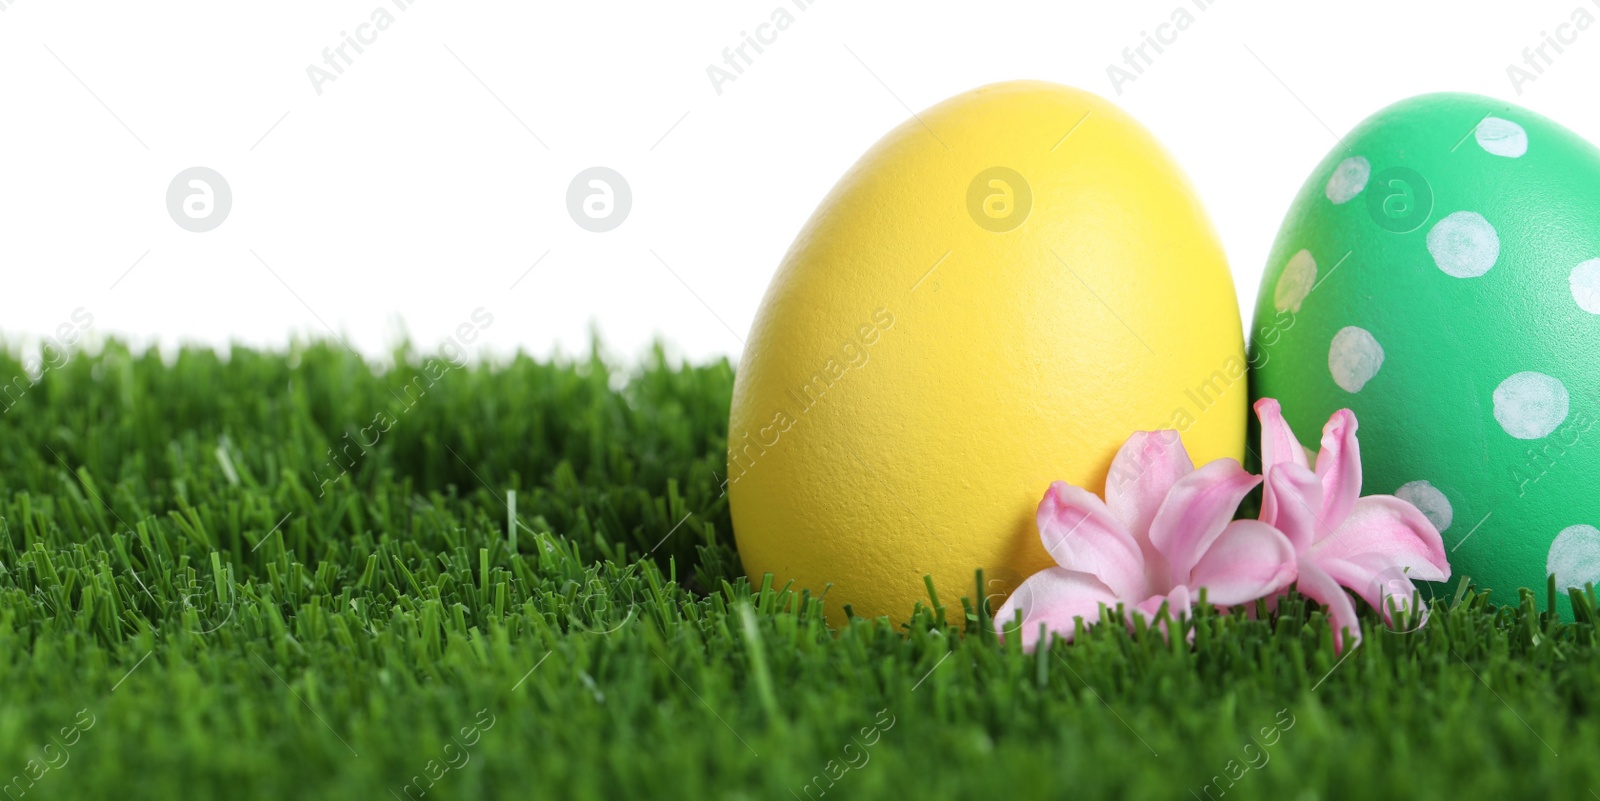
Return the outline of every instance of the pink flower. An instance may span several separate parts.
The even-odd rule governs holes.
[[[1361,471],[1355,414],[1346,408],[1333,414],[1324,428],[1314,473],[1308,466],[1307,455],[1284,420],[1277,400],[1262,398],[1253,406],[1261,423],[1261,457],[1266,480],[1260,520],[1277,528],[1291,541],[1298,559],[1298,590],[1329,610],[1336,648],[1343,649],[1343,630],[1349,629],[1358,643],[1361,635],[1353,603],[1342,588],[1353,590],[1392,623],[1391,608],[1408,610],[1416,592],[1413,580],[1442,581],[1451,575],[1439,531],[1409,502],[1387,495],[1360,497]]]
[[[1231,607],[1281,592],[1296,579],[1295,553],[1285,535],[1261,521],[1231,520],[1241,500],[1262,481],[1231,459],[1217,460],[1195,470],[1175,431],[1137,432],[1118,451],[1108,476],[1105,500],[1061,481],[1052,484],[1038,508],[1037,523],[1045,549],[1059,565],[1030,576],[996,613],[995,626],[1001,633],[1021,609],[1023,647],[1036,648],[1042,628],[1070,640],[1078,617],[1088,626],[1100,621],[1101,609],[1123,607],[1127,616],[1153,617],[1165,601],[1173,618],[1187,614],[1203,588],[1211,604]]]

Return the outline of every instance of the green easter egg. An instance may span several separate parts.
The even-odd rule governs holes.
[[[1516,603],[1518,587],[1535,589],[1543,603],[1547,574],[1556,574],[1562,615],[1572,616],[1565,588],[1600,582],[1600,320],[1600,150],[1559,124],[1511,104],[1467,94],[1432,94],[1396,103],[1361,122],[1316,168],[1286,214],[1264,275],[1251,334],[1252,398],[1277,397],[1298,438],[1314,451],[1328,415],[1346,406],[1358,415],[1365,494],[1395,494],[1416,504],[1441,531],[1456,583],[1466,576],[1500,603]]]

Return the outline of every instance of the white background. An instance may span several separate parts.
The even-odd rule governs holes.
[[[1115,93],[1106,68],[1172,15],[1180,0],[1135,3],[889,4],[818,0],[719,96],[705,70],[786,1],[539,4],[418,0],[318,95],[306,70],[388,0],[253,3],[0,1],[0,328],[10,347],[31,347],[82,306],[95,317],[92,333],[171,347],[181,341],[282,347],[294,336],[339,334],[361,352],[380,356],[406,331],[423,348],[438,344],[479,305],[496,316],[481,342],[493,352],[582,353],[595,326],[612,354],[632,359],[659,336],[690,358],[736,355],[771,274],[811,210],[858,155],[911,112],[981,84],[1026,77],[1074,85],[1113,98],[1161,138],[1196,185],[1226,245],[1241,303],[1250,308],[1270,243],[1290,198],[1335,139],[1378,108],[1410,95],[1452,89],[1510,99],[1600,141],[1600,25],[1584,32],[1519,96],[1506,70],[1582,7],[1600,17],[1600,0],[1499,3],[1280,3],[1219,0],[1197,18],[1139,79]],[[611,233],[585,232],[567,215],[565,189],[577,171],[598,164],[619,170],[633,188],[632,215]],[[203,235],[180,229],[165,210],[166,187],[182,168],[211,166],[230,182],[235,204],[223,226]]]

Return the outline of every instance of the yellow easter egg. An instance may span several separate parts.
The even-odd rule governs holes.
[[[1054,479],[1102,493],[1111,459],[1125,439],[1136,430],[1177,429],[1195,462],[1242,456],[1248,392],[1239,311],[1222,247],[1188,182],[1152,135],[1111,103],[1086,91],[1031,80],[986,86],[949,99],[892,130],[849,170],[806,223],[774,277],[750,332],[737,374],[730,418],[728,490],[738,550],[749,575],[825,595],[830,622],[844,621],[847,604],[855,615],[903,620],[927,597],[923,576],[932,575],[942,602],[959,611],[959,596],[974,596],[976,568],[992,580],[982,591],[996,607],[1021,579],[1052,564],[1033,523],[1037,504]]]

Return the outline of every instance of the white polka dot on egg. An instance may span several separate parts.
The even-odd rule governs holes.
[[[1442,533],[1449,528],[1453,520],[1453,509],[1447,497],[1427,480],[1416,480],[1403,485],[1395,492],[1395,496],[1412,504]]]
[[[1570,288],[1575,301],[1582,310],[1591,314],[1600,314],[1600,258],[1583,261],[1573,269],[1569,277]]]
[[[1299,250],[1287,263],[1276,284],[1274,295],[1274,305],[1279,312],[1288,311],[1299,312],[1303,302],[1314,286],[1318,270],[1316,262],[1308,250]]]
[[[1364,157],[1354,156],[1345,159],[1338,164],[1325,186],[1325,195],[1334,205],[1341,205],[1351,200],[1365,188],[1370,176],[1370,163]]]
[[[1358,393],[1379,372],[1385,357],[1383,349],[1370,332],[1360,327],[1348,326],[1336,333],[1330,345],[1329,358],[1329,370],[1336,384],[1347,392]]]
[[[1549,375],[1532,371],[1523,371],[1506,378],[1493,392],[1494,417],[1508,434],[1519,439],[1540,439],[1546,437],[1565,421],[1569,411],[1569,393],[1561,381]]]
[[[1547,559],[1547,575],[1554,574],[1558,589],[1576,588],[1582,589],[1586,584],[1592,583],[1600,587],[1600,530],[1590,525],[1574,525],[1560,532],[1550,546]]]
[[[1519,124],[1493,116],[1484,118],[1477,127],[1474,134],[1476,141],[1483,150],[1494,155],[1510,158],[1518,158],[1525,154],[1528,148],[1528,139],[1525,131]]]
[[[1495,228],[1479,213],[1467,211],[1458,211],[1445,217],[1435,224],[1426,237],[1426,245],[1438,268],[1448,275],[1458,278],[1478,277],[1488,272],[1497,262],[1500,250],[1500,242]]]

